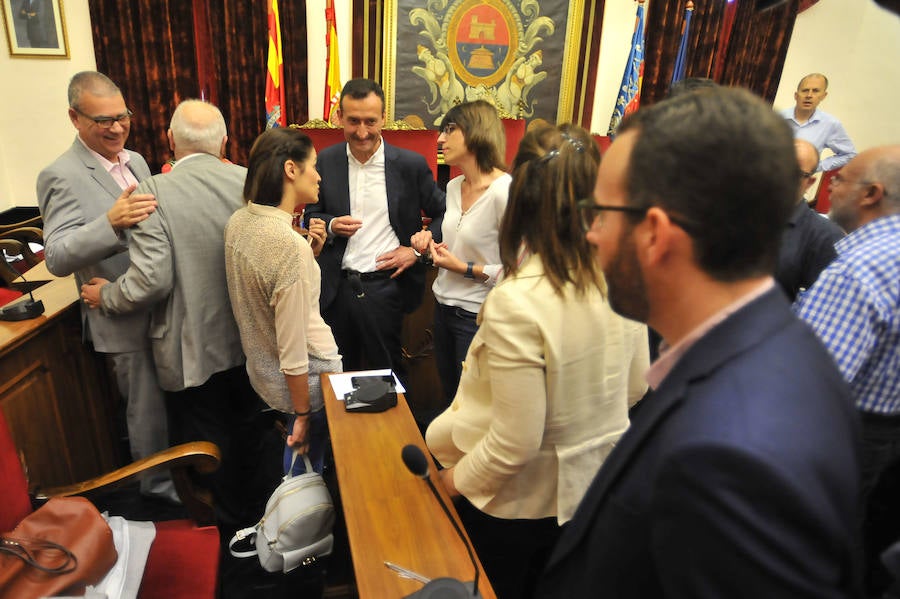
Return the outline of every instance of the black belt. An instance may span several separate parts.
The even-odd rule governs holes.
[[[370,272],[362,272],[344,269],[342,272],[342,278],[349,278],[358,277],[361,281],[380,280],[389,279],[396,271],[396,269],[379,270]]]

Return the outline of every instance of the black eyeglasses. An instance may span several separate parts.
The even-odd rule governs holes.
[[[595,204],[592,199],[582,199],[577,204],[580,213],[582,225],[585,231],[590,231],[595,221],[599,219],[602,227],[602,213],[605,211],[611,211],[622,212],[637,215],[644,215],[650,207],[642,207],[615,205]]]
[[[100,129],[110,129],[114,123],[119,123],[122,127],[129,125],[132,117],[134,113],[130,110],[126,110],[126,112],[114,117],[104,116],[97,117],[86,114],[77,108],[72,108],[80,115],[94,122]]]
[[[804,171],[800,170],[801,179],[807,179],[813,177],[815,173],[814,172],[810,172]]]
[[[450,135],[455,131],[459,129],[459,126],[453,122],[448,122],[440,131],[445,135]]]

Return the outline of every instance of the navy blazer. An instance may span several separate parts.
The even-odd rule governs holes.
[[[385,156],[385,172],[389,219],[401,245],[409,246],[411,236],[422,229],[421,212],[433,219],[429,227],[436,241],[441,240],[441,226],[445,209],[445,194],[437,187],[431,170],[422,156],[414,152],[388,145],[383,140]],[[347,143],[338,143],[318,153],[317,168],[322,178],[319,191],[319,203],[308,207],[309,217],[322,218],[328,227],[334,217],[350,214],[350,206]],[[318,258],[322,274],[321,310],[326,310],[335,299],[341,276],[341,265],[348,238],[334,235],[329,239]],[[425,269],[423,264],[416,264],[397,278],[403,296],[404,312],[412,312],[421,303],[424,287]]]
[[[691,347],[657,389],[638,405],[631,427],[604,463],[554,550],[537,591],[536,597],[685,598],[840,598],[856,596],[860,571],[856,532],[859,479],[858,421],[850,394],[831,358],[810,329],[793,315],[782,293],[774,288],[726,319]]]

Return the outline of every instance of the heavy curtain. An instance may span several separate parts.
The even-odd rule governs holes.
[[[146,158],[153,172],[158,172],[162,164],[172,157],[166,136],[169,120],[176,105],[183,99],[200,97],[198,61],[203,61],[210,77],[208,98],[215,98],[226,120],[229,137],[226,156],[236,163],[246,164],[251,144],[265,126],[264,92],[267,49],[267,6],[265,2],[240,0],[195,0],[206,4],[206,19],[194,20],[193,3],[183,0],[89,0],[97,68],[112,78],[121,88],[128,105],[135,113],[128,145]],[[288,122],[305,122],[308,118],[307,94],[306,3],[302,1],[289,2],[281,0],[280,9]],[[197,46],[197,40],[209,39],[209,47]],[[208,27],[204,35],[194,27]]]
[[[128,107],[135,113],[127,146],[145,157],[153,172],[158,172],[161,165],[171,157],[166,134],[172,111],[180,100],[198,95],[195,73],[194,44],[191,4],[182,0],[158,0],[151,2],[108,0],[91,0],[89,4],[97,68],[116,82],[121,88]]]
[[[756,0],[734,0],[738,2],[731,35],[725,50],[723,73],[718,83],[747,88],[771,102],[775,97],[800,0],[791,0],[767,11],[756,11]],[[686,0],[653,0],[649,6],[645,44],[645,66],[641,103],[648,105],[666,97],[674,66],[683,20]],[[686,77],[712,77],[717,59],[717,48],[726,4],[725,0],[696,0],[689,36],[689,49]]]

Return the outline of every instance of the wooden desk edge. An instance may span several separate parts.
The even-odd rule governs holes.
[[[32,337],[47,323],[58,317],[70,307],[80,301],[79,293],[73,276],[57,277],[47,270],[46,263],[43,261],[26,272],[28,282],[47,282],[33,291],[34,299],[44,301],[45,313],[36,318],[22,321],[0,321],[0,355],[4,354],[25,342]],[[22,301],[28,297],[27,293],[21,298],[17,298],[6,305],[10,305]]]
[[[337,409],[342,411],[342,402],[337,399],[332,386],[329,374],[322,374],[321,378],[325,407],[328,414],[329,428],[331,428],[333,420],[340,419],[331,416]],[[402,394],[398,394],[398,406],[391,410],[401,410],[411,421],[416,434],[405,440],[407,443],[416,445],[425,452],[426,456],[430,455],[423,439],[414,423],[405,398]],[[476,556],[476,561],[480,572],[479,581],[480,596],[484,599],[497,599],[482,565]],[[436,484],[435,486],[466,538],[466,542],[471,546],[471,542],[453,504],[442,485]],[[433,462],[429,457],[429,473],[434,481],[437,476],[437,470]],[[364,550],[354,544],[354,540],[350,537],[351,555]],[[359,561],[354,558],[354,571],[359,579],[360,568]],[[440,518],[445,520],[446,516],[438,505],[433,506]],[[405,470],[401,463],[401,455],[397,454],[398,469]],[[337,465],[338,482],[341,483],[341,465]],[[416,481],[421,483],[423,490],[428,485],[425,481]],[[466,555],[466,562],[471,572],[471,566]],[[411,567],[411,564],[398,564],[402,566]],[[335,461],[339,460],[335,451]],[[472,581],[470,576],[465,579]],[[343,504],[347,505],[345,497]],[[426,491],[430,497],[430,491]],[[348,538],[350,531],[348,526]],[[454,534],[454,538],[459,538]]]

